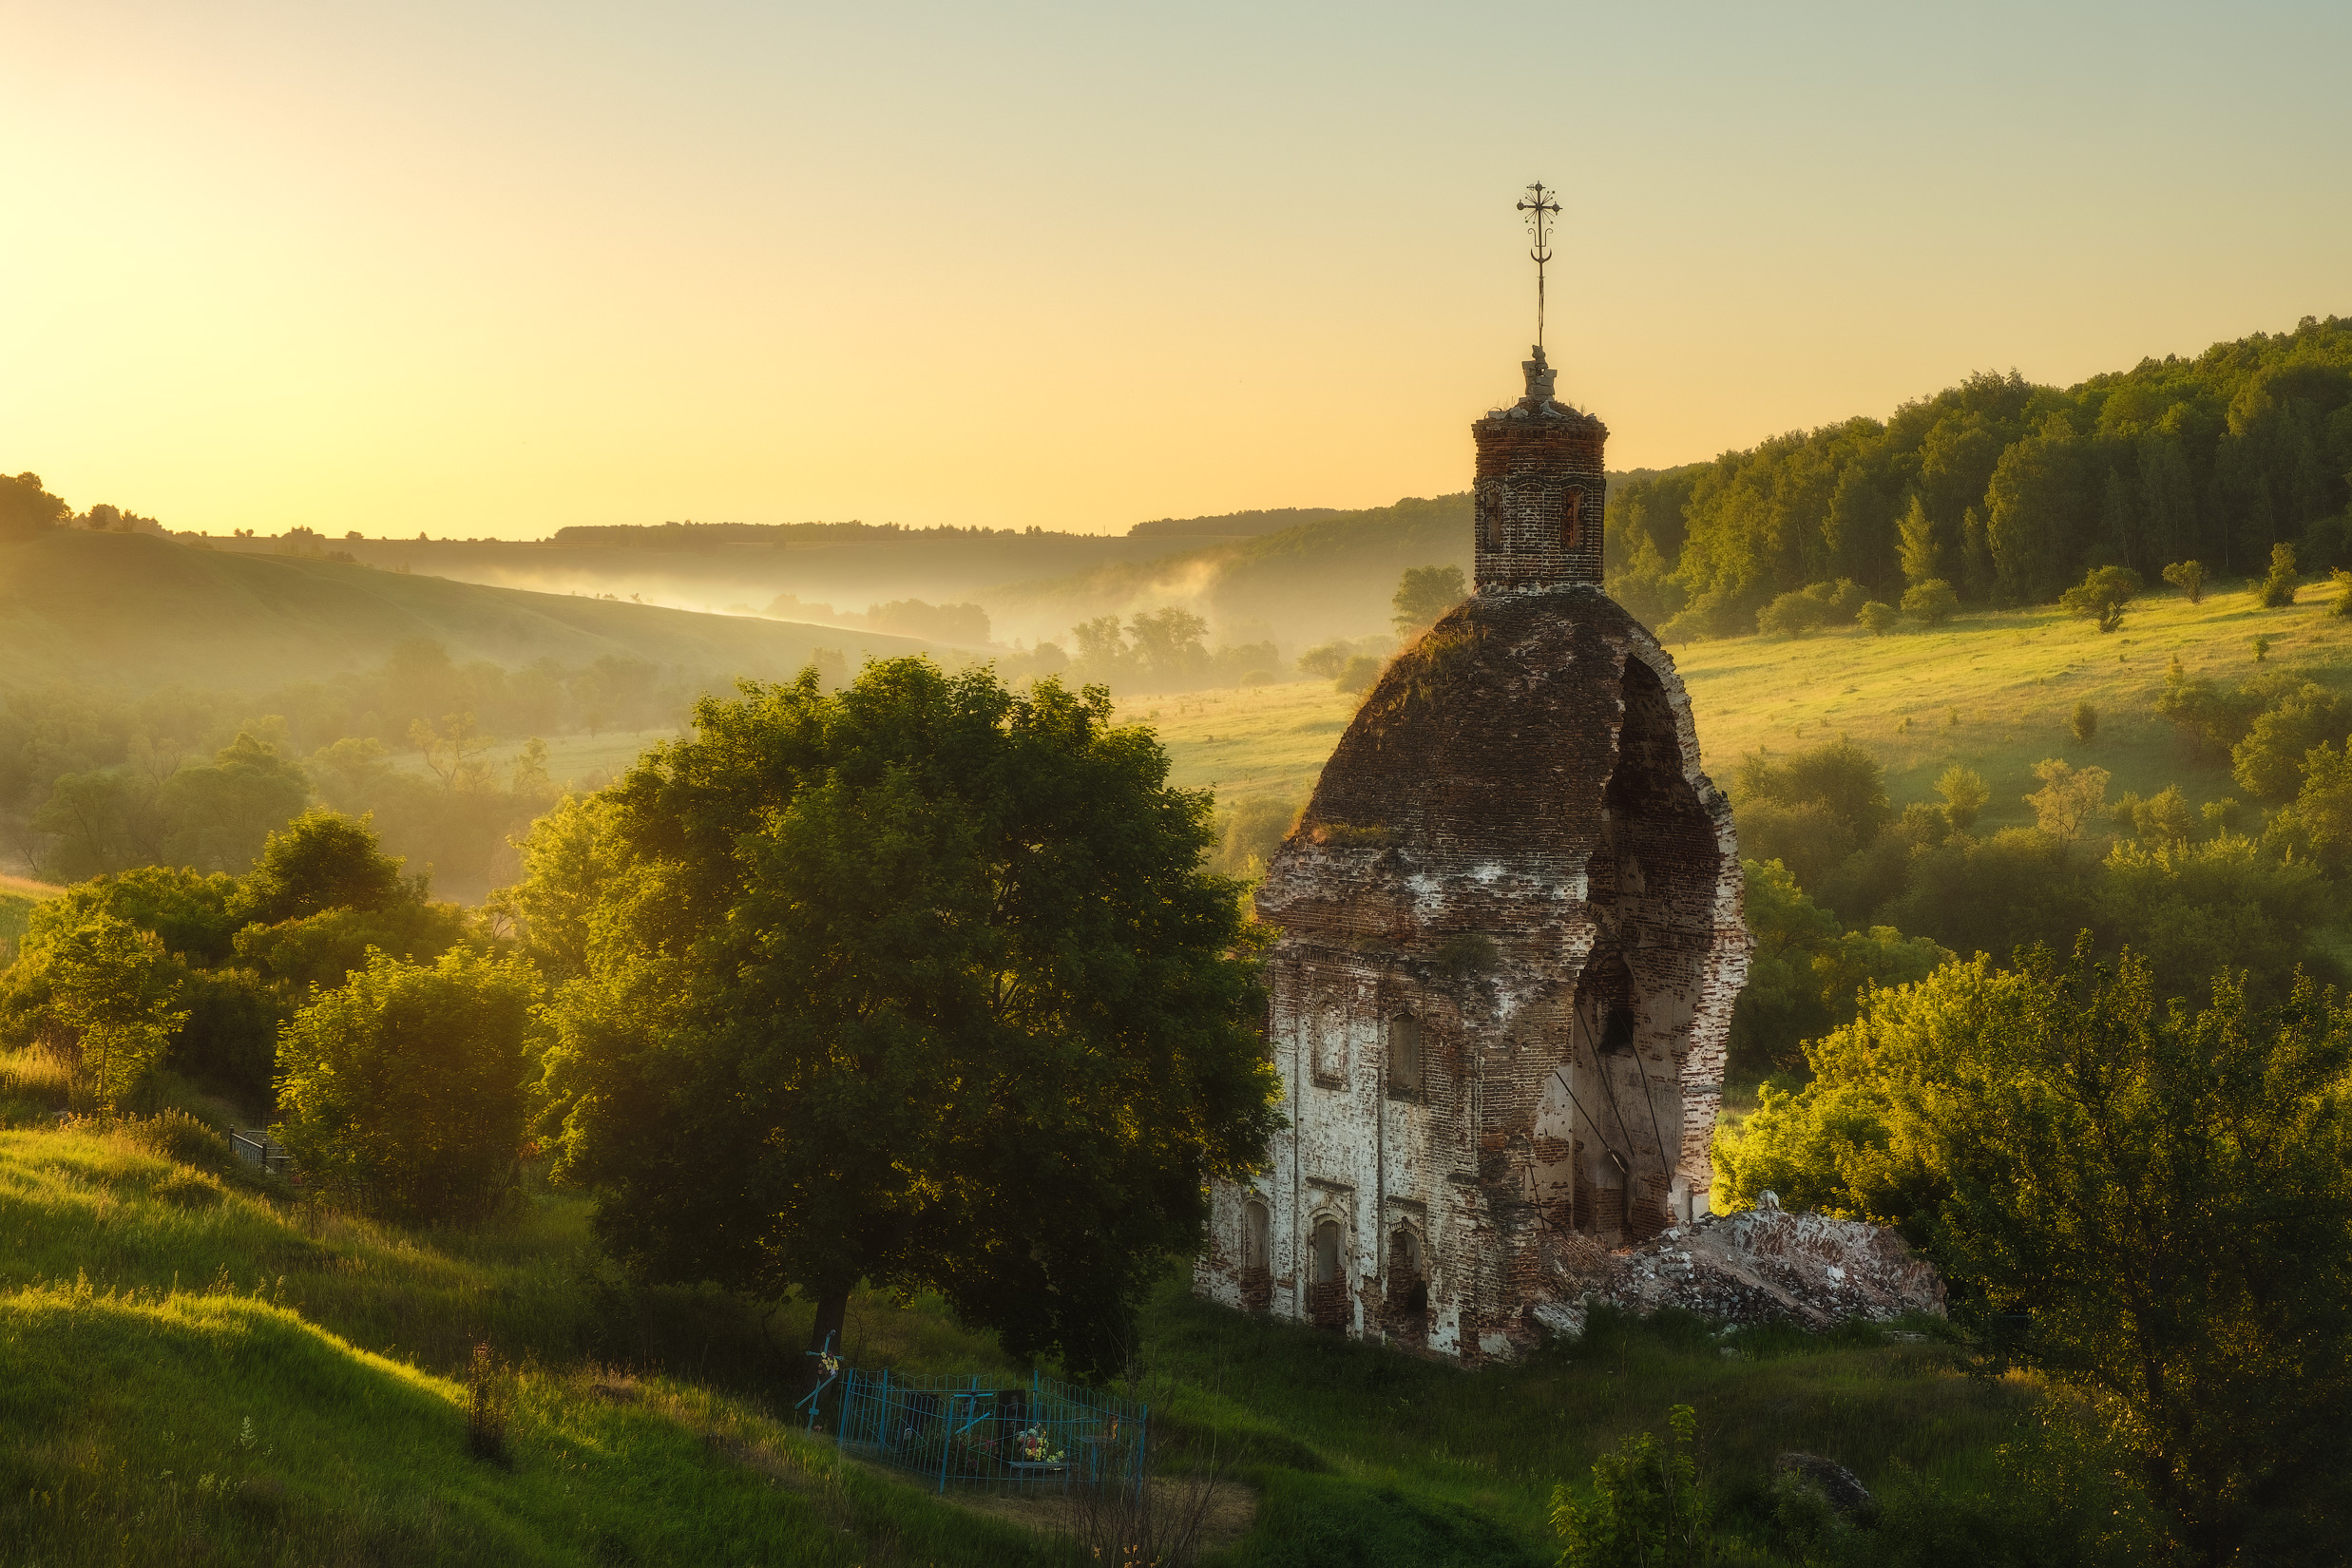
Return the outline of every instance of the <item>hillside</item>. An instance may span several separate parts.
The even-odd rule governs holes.
[[[715,616],[564,595],[498,588],[320,560],[203,549],[145,535],[59,530],[0,546],[0,645],[9,650],[0,686],[21,688],[59,680],[143,689],[170,684],[254,690],[379,665],[396,643],[420,637],[440,641],[458,664],[480,660],[517,669],[543,658],[578,668],[607,655],[630,656],[663,667],[717,676],[790,674],[819,645],[884,655],[925,650],[913,640],[744,617]]]
[[[2189,673],[2239,683],[2262,669],[2292,669],[2352,696],[2352,621],[2321,613],[2338,590],[2319,583],[2303,587],[2293,607],[2262,609],[2251,591],[2208,592],[2199,606],[2171,592],[2134,602],[2115,635],[2047,609],[1983,611],[1932,631],[1907,630],[1879,639],[1852,629],[1782,641],[1754,635],[1682,644],[1672,651],[1691,695],[1708,769],[1727,784],[1742,757],[1762,748],[1783,753],[1845,735],[1882,761],[1895,806],[1929,799],[1938,774],[1956,761],[1981,772],[1994,792],[1983,819],[1989,828],[2029,824],[2033,764],[2052,755],[2110,770],[2112,798],[2132,791],[2148,796],[2177,781],[2195,803],[2236,795],[2226,757],[2195,757],[2152,708],[2171,658]],[[1262,689],[1138,698],[1121,705],[1122,717],[1152,721],[1170,753],[1178,784],[1216,787],[1223,805],[1259,794],[1302,802],[1354,709],[1328,681],[1299,681]],[[2086,745],[2068,731],[2075,705],[2087,700],[2101,714],[2097,736]],[[2252,638],[2271,639],[2266,664],[2256,665]]]
[[[583,1203],[535,1187],[484,1232],[405,1233],[292,1203],[231,1168],[224,1177],[175,1161],[125,1133],[0,1130],[0,1562],[232,1561],[522,1563],[1080,1564],[1097,1559],[1038,1530],[1063,1518],[1052,1504],[947,1502],[776,1418],[811,1309],[791,1306],[774,1321],[702,1291],[628,1291],[585,1249]],[[1935,1339],[1861,1329],[1839,1335],[1602,1323],[1579,1347],[1475,1374],[1193,1303],[1173,1276],[1146,1312],[1140,1348],[1157,1442],[1173,1480],[1218,1456],[1244,1536],[1214,1558],[1233,1568],[1466,1568],[1547,1562],[1552,1484],[1583,1482],[1595,1457],[1691,1402],[1707,1426],[1710,1470],[1728,1497],[1758,1509],[1773,1454],[1790,1446],[1844,1459],[1875,1486],[1938,1481],[1980,1501],[2033,1386],[1970,1378]],[[906,1373],[1022,1372],[927,1300],[905,1307],[864,1293],[853,1302],[844,1348],[857,1365]],[[478,1337],[510,1367],[505,1462],[469,1459],[464,1367]]]
[[[1056,630],[1090,617],[1181,603],[1210,618],[1215,638],[1230,644],[1272,640],[1291,655],[1326,639],[1373,635],[1387,630],[1389,599],[1406,566],[1470,564],[1470,499],[1464,492],[1432,499],[1407,498],[1388,507],[1343,513],[1257,538],[1222,542],[1152,561],[1106,565],[1081,575],[999,586],[982,597],[1003,624],[1037,627],[1036,636],[1061,636]]]
[[[329,545],[369,565],[478,583],[561,594],[607,594],[692,610],[762,609],[782,594],[846,613],[862,613],[871,604],[910,598],[936,603],[980,602],[985,590],[1003,582],[1081,573],[1108,564],[1147,561],[1200,545],[1199,537],[1127,537],[957,529],[900,530],[870,528],[778,537],[680,534],[660,528],[564,529],[551,542],[337,539]],[[280,544],[268,539],[215,540],[216,548],[256,554],[275,554]],[[1002,631],[1004,641],[1024,633]]]
[[[783,595],[849,615],[898,599],[979,603],[990,618],[994,641],[1067,641],[1070,626],[1103,613],[1132,613],[1176,602],[1212,619],[1214,639],[1230,643],[1274,640],[1291,653],[1329,637],[1367,635],[1385,628],[1386,600],[1405,566],[1468,561],[1467,497],[1463,495],[1352,511],[1301,508],[1147,523],[1119,537],[961,529],[895,530],[852,525],[795,526],[764,530],[710,526],[563,530],[551,541],[350,540],[329,542],[364,564],[491,585],[582,595],[612,594],[697,610],[760,609]],[[282,561],[277,540],[213,540],[217,550]]]

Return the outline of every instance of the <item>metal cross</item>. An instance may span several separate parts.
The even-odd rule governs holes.
[[[1539,301],[1537,348],[1540,351],[1543,340],[1545,306],[1545,266],[1551,258],[1549,244],[1549,220],[1562,209],[1554,198],[1555,194],[1539,182],[1527,187],[1527,199],[1517,202],[1517,209],[1527,214],[1527,221],[1533,242],[1529,256],[1538,263]]]

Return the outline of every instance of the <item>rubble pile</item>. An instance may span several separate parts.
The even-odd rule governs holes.
[[[1769,1193],[1760,1207],[1669,1229],[1641,1247],[1608,1252],[1582,1237],[1568,1237],[1553,1249],[1550,1266],[1558,1296],[1533,1310],[1537,1321],[1557,1333],[1580,1334],[1589,1305],[1603,1304],[1642,1315],[1673,1308],[1729,1324],[1793,1322],[1815,1329],[1852,1320],[1885,1321],[1915,1311],[1943,1315],[1946,1292],[1939,1273],[1890,1230],[1811,1213],[1786,1213]]]

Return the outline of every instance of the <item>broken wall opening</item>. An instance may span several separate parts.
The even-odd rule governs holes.
[[[1575,1224],[1611,1243],[1643,1240],[1676,1220],[1675,1196],[1690,1191],[1690,1175],[1680,1171],[1683,1120],[1681,1077],[1714,923],[1713,903],[1722,856],[1713,827],[1692,786],[1673,712],[1661,679],[1643,660],[1629,655],[1624,663],[1616,757],[1604,793],[1604,832],[1588,867],[1588,903],[1597,931],[1577,984],[1567,1065],[1576,1095],[1576,1141],[1582,1145]]]

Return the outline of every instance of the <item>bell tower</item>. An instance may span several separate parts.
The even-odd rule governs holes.
[[[1539,280],[1538,339],[1522,368],[1526,392],[1514,405],[1490,411],[1471,427],[1478,456],[1474,487],[1475,585],[1480,593],[1601,587],[1602,514],[1607,495],[1603,451],[1607,430],[1599,420],[1554,399],[1557,372],[1548,363],[1542,342],[1550,219],[1560,209],[1548,189],[1538,182],[1518,205],[1527,214]]]

